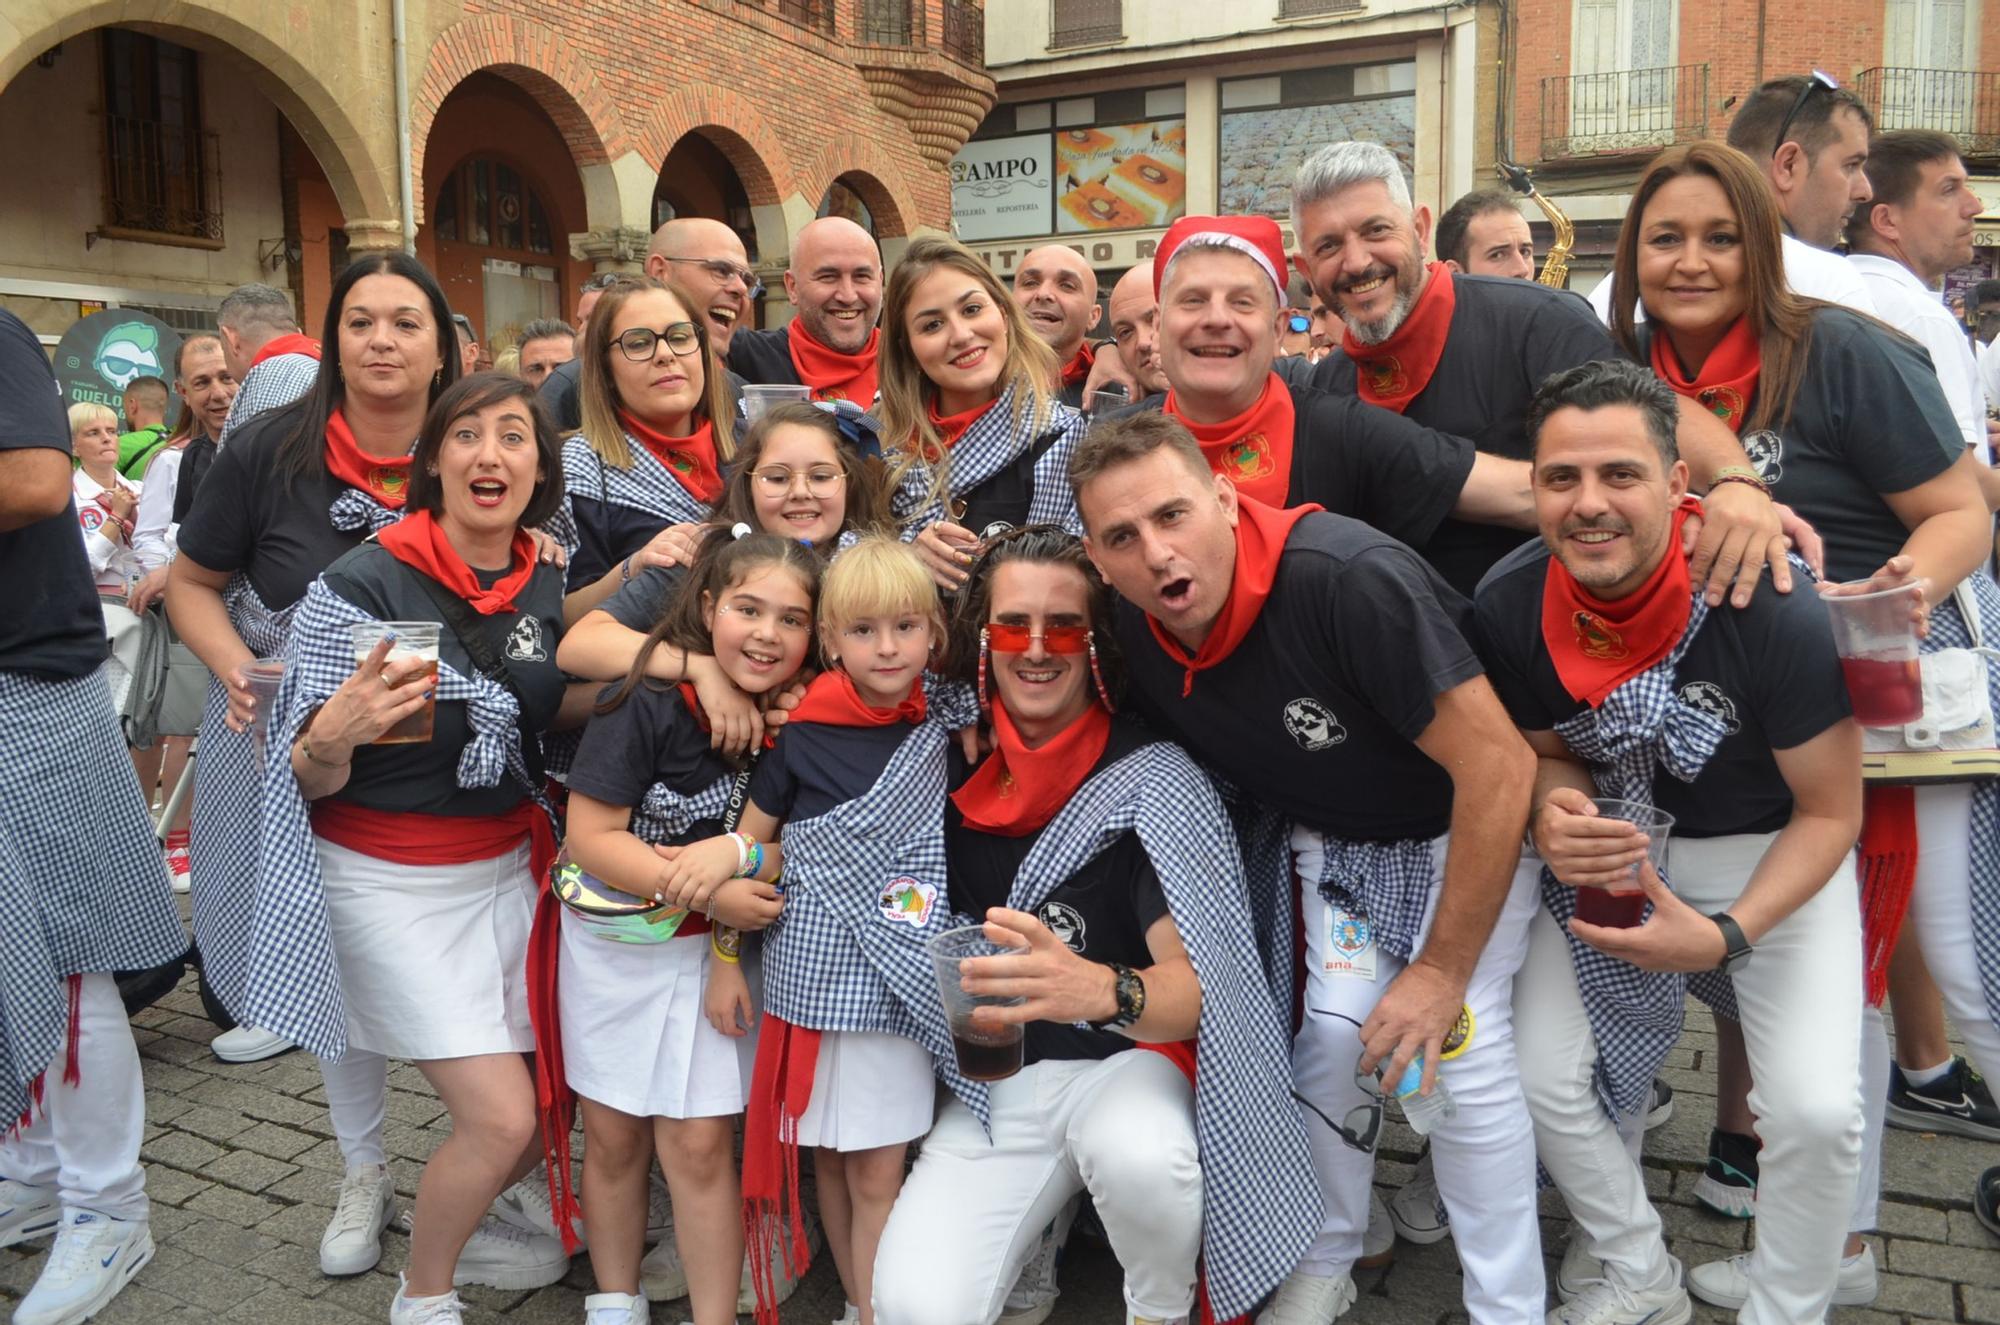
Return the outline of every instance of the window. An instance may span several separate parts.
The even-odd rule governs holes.
[[[104,31],[102,39],[106,178],[106,230],[178,240],[219,248],[223,239],[219,154],[215,135],[202,129],[198,56],[194,51],[145,34],[115,28]]]
[[[493,158],[475,158],[460,165],[448,178],[433,203],[432,224],[437,239],[525,254],[548,255],[554,253],[553,230],[546,206],[515,168]]]
[[[1894,68],[1914,68],[1940,70],[1969,70],[1978,68],[1978,31],[1975,19],[1975,6],[1968,0],[1886,0],[1884,15],[1884,65]]]
[[[1123,37],[1121,0],[1051,0],[1052,14],[1050,45],[1052,49],[1085,45],[1119,40]]]
[[[1676,96],[1677,0],[1577,0],[1574,14],[1570,129],[1572,137],[1599,138],[1653,130],[1665,118],[1670,122]]]

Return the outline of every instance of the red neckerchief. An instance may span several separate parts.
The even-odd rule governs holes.
[[[482,587],[472,569],[456,551],[431,512],[419,510],[376,534],[377,542],[401,562],[428,576],[485,616],[514,611],[517,598],[533,576],[538,564],[535,542],[525,531],[517,529],[511,544],[508,572],[489,589]]]
[[[939,413],[935,399],[928,401],[926,407],[930,421],[941,435],[944,448],[948,451],[961,439],[965,432],[998,402],[998,395],[993,399],[965,411],[946,416]]]
[[[1196,653],[1192,656],[1148,614],[1147,621],[1156,642],[1184,671],[1182,697],[1190,694],[1195,674],[1225,661],[1249,632],[1270,593],[1287,540],[1295,524],[1306,515],[1323,510],[1316,504],[1280,509],[1249,499],[1238,499],[1239,518],[1236,527],[1236,560],[1230,589],[1220,613]]]
[[[1096,701],[1052,739],[1035,749],[1027,747],[997,695],[990,706],[995,749],[951,797],[968,829],[1014,839],[1040,831],[1090,775],[1110,739],[1110,714]]]
[[[916,724],[924,721],[927,713],[927,700],[921,681],[913,683],[907,696],[892,708],[873,707],[860,697],[851,676],[843,669],[835,668],[816,677],[809,685],[800,703],[789,715],[788,724],[807,722],[850,727],[879,727],[898,722]]]
[[[1698,372],[1690,379],[1674,353],[1664,330],[1656,329],[1650,342],[1650,368],[1680,395],[1695,401],[1739,434],[1757,385],[1761,367],[1760,344],[1747,316],[1739,317],[1707,356]]]
[[[1359,394],[1366,402],[1400,412],[1428,385],[1444,348],[1455,308],[1454,274],[1437,262],[1428,265],[1428,279],[1403,323],[1387,340],[1375,345],[1362,345],[1349,330],[1343,332],[1342,348],[1356,364]]]
[[[1169,391],[1162,411],[1183,423],[1197,440],[1213,471],[1230,479],[1240,494],[1276,508],[1287,504],[1296,426],[1295,404],[1285,383],[1273,371],[1256,403],[1234,418],[1215,424],[1194,422],[1182,413],[1174,391]]]
[[[411,459],[407,454],[396,457],[375,456],[362,451],[340,409],[336,408],[328,418],[325,435],[325,462],[330,473],[349,486],[363,490],[388,509],[401,510],[405,504]]]
[[[1669,541],[1660,564],[1639,589],[1612,603],[1593,597],[1554,555],[1549,556],[1541,613],[1542,634],[1565,690],[1574,698],[1597,708],[1613,690],[1664,658],[1684,635],[1692,607],[1690,571],[1681,550],[1681,529],[1688,516],[1702,514],[1699,500],[1686,496],[1674,514]]]
[[[1094,347],[1086,339],[1080,346],[1077,352],[1061,369],[1061,385],[1066,388],[1080,385],[1086,381],[1094,363]]]
[[[710,721],[701,705],[694,685],[690,682],[677,683],[676,688],[688,711],[696,720],[701,731],[707,732],[711,731]],[[761,749],[773,749],[776,736],[776,729],[767,727]]]
[[[877,375],[879,328],[872,329],[868,341],[859,352],[848,354],[827,346],[811,335],[802,319],[795,318],[787,327],[787,345],[793,368],[801,383],[810,387],[815,400],[847,400],[866,410],[874,402],[878,384]]]
[[[720,499],[723,487],[715,445],[712,421],[704,420],[685,437],[669,436],[647,425],[628,412],[619,410],[620,425],[647,449],[689,493],[705,504],[712,505]]]
[[[322,353],[320,343],[315,339],[300,333],[290,333],[273,338],[262,347],[252,359],[250,368],[254,369],[258,365],[270,358],[285,354],[302,354],[319,361]]]

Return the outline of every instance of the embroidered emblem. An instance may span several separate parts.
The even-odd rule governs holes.
[[[408,478],[406,469],[379,466],[370,470],[368,477],[369,486],[379,495],[390,498],[397,498],[402,496],[407,486]]]
[[[1072,951],[1080,954],[1084,952],[1086,943],[1086,923],[1080,912],[1065,903],[1051,900],[1043,903],[1036,913],[1037,917],[1060,940]]]
[[[881,891],[878,903],[883,918],[891,922],[905,924],[913,928],[922,928],[928,921],[936,903],[937,891],[935,886],[908,876],[901,876],[890,881]]]
[[[546,661],[547,655],[544,645],[542,628],[539,619],[531,615],[524,614],[509,633],[505,655],[511,659],[526,662]]]
[[[1615,661],[1630,657],[1630,652],[1620,634],[1601,618],[1589,612],[1578,610],[1572,617],[1578,646],[1586,657],[1600,660]]]
[[[1768,484],[1776,484],[1782,478],[1782,438],[1775,432],[1768,430],[1759,430],[1742,437],[1742,445],[1747,457],[1759,476]]]
[[[1237,483],[1263,478],[1272,473],[1275,468],[1267,437],[1263,432],[1257,432],[1231,443],[1222,453],[1223,468],[1221,472]]]
[[[1725,386],[1715,386],[1701,389],[1697,394],[1698,401],[1723,422],[1734,426],[1734,421],[1742,415],[1745,405],[1744,397],[1733,388]]]
[[[1366,374],[1369,389],[1372,394],[1383,397],[1399,395],[1408,389],[1409,380],[1399,360],[1393,356],[1385,356],[1378,359],[1372,359],[1360,365],[1362,371]]]
[[[105,511],[92,503],[78,506],[80,523],[85,532],[94,532],[101,528],[105,521]]]
[[[1476,1020],[1469,1006],[1462,1005],[1460,1013],[1441,1044],[1440,1061],[1449,1060],[1462,1054],[1470,1044],[1476,1031]]]
[[[1287,731],[1302,748],[1311,753],[1335,746],[1347,740],[1347,733],[1335,716],[1324,704],[1311,697],[1301,697],[1286,704],[1283,711],[1283,722]]]
[[[1716,683],[1705,681],[1692,681],[1681,687],[1677,695],[1683,704],[1709,714],[1721,720],[1728,735],[1735,735],[1742,729],[1735,704]]]

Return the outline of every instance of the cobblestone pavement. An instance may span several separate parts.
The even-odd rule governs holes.
[[[216,1320],[324,1325],[383,1321],[409,1244],[392,1226],[377,1270],[351,1279],[328,1280],[318,1270],[317,1246],[341,1167],[313,1059],[299,1052],[249,1066],[223,1064],[206,1049],[215,1030],[204,1018],[192,980],[133,1020],[145,1069],[149,1118],[144,1149],[158,1255],[98,1319],[106,1325],[185,1325]],[[1835,1325],[1909,1325],[1932,1321],[2000,1325],[2000,1245],[1973,1219],[1968,1198],[1975,1175],[2000,1159],[2000,1146],[1890,1130],[1880,1236],[1875,1239],[1883,1289],[1874,1310],[1836,1309]],[[1692,1198],[1711,1120],[1713,1040],[1706,1014],[1697,1009],[1666,1073],[1679,1095],[1673,1119],[1648,1139],[1647,1175],[1676,1255],[1691,1265],[1745,1248],[1748,1227],[1698,1209]],[[1348,1320],[1396,1325],[1461,1321],[1459,1274],[1449,1241],[1426,1248],[1400,1244],[1394,1264],[1360,1276],[1361,1298]],[[400,1063],[391,1070],[386,1141],[402,1205],[411,1201],[422,1162],[445,1137],[449,1121],[415,1069]],[[587,1259],[579,1255],[563,1283],[531,1293],[465,1289],[471,1322],[577,1322],[591,1282]],[[1104,1248],[1077,1241],[1064,1266],[1056,1323],[1116,1321],[1123,1314],[1116,1263]],[[824,1254],[782,1312],[786,1325],[832,1321],[841,1314],[842,1294]],[[46,1243],[0,1251],[0,1310],[9,1310],[33,1282]],[[1378,1180],[1386,1192],[1405,1177],[1415,1149],[1412,1134],[1392,1124],[1383,1144]],[[1562,1206],[1551,1192],[1542,1207],[1551,1278],[1566,1235]],[[685,1302],[654,1305],[655,1322],[686,1321]],[[1719,1323],[1725,1314],[1697,1306],[1697,1320]]]

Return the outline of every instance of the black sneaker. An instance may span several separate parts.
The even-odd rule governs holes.
[[[2000,1141],[2000,1110],[1989,1087],[1962,1057],[1954,1057],[1946,1074],[1923,1087],[1910,1086],[1900,1068],[1892,1062],[1886,1117],[1891,1125],[1914,1131],[1954,1134],[1980,1140]]]
[[[1975,1216],[1995,1237],[2000,1237],[2000,1165],[1984,1171],[1975,1189],[1973,1203]]]
[[[1758,1151],[1760,1144],[1757,1137],[1712,1129],[1706,1168],[1695,1189],[1696,1199],[1716,1213],[1732,1218],[1747,1219],[1753,1216],[1758,1173]]]

